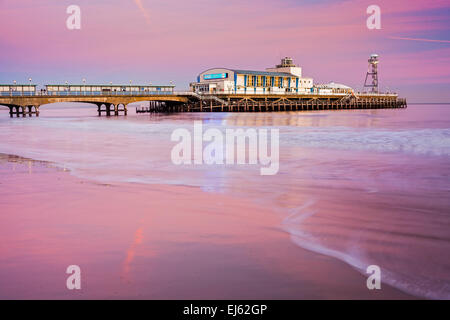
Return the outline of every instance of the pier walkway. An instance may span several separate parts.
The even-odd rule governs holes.
[[[128,94],[109,92],[92,95],[75,94],[53,95],[38,92],[28,95],[22,95],[0,96],[0,104],[9,108],[11,117],[15,116],[39,115],[40,107],[48,104],[66,102],[87,103],[97,106],[98,115],[127,115],[128,110],[127,105],[131,103],[143,101],[150,101],[149,108],[138,108],[136,112],[260,112],[283,111],[312,110],[361,109],[392,108],[403,108],[407,106],[406,99],[398,98],[397,94],[374,94],[362,93],[349,95],[341,94],[301,94],[297,93],[275,94],[226,94],[222,93],[212,94],[201,94],[193,92],[175,92],[168,94],[162,94],[134,93]]]

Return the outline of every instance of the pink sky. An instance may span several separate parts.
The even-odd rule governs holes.
[[[224,67],[262,70],[276,64],[282,56],[291,56],[304,70],[304,75],[313,77],[316,82],[342,82],[357,89],[361,87],[367,68],[367,58],[372,52],[380,55],[380,88],[395,90],[411,101],[449,101],[450,65],[449,20],[450,5],[448,1],[302,1],[288,0],[268,1],[254,0],[244,1],[194,0],[190,1],[172,0],[59,0],[0,0],[0,55],[1,67],[0,82],[9,83],[13,81],[24,82],[31,76],[36,84],[63,82],[78,83],[85,77],[89,83],[102,83],[112,81],[116,83],[157,83],[166,84],[172,79],[181,91],[203,70],[212,67]],[[81,30],[67,30],[66,25],[66,8],[73,3],[81,7]],[[368,30],[366,26],[366,8],[373,3],[381,7],[381,30]],[[399,38],[443,40],[438,42],[398,39]]]

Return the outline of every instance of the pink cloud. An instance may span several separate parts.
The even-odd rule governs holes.
[[[126,82],[132,77],[141,78],[151,77],[163,81],[174,79],[185,85],[204,69],[217,66],[261,69],[276,64],[281,56],[290,55],[303,67],[306,75],[315,77],[319,81],[334,81],[358,85],[365,73],[367,66],[367,55],[375,51],[381,54],[383,74],[384,79],[426,83],[448,81],[445,75],[450,69],[450,63],[446,56],[449,50],[426,46],[439,44],[423,43],[421,48],[412,46],[421,44],[411,41],[393,40],[392,38],[436,39],[435,34],[449,29],[449,22],[441,16],[431,16],[422,12],[436,9],[449,8],[448,1],[378,1],[382,14],[382,30],[370,30],[366,28],[366,15],[367,1],[348,1],[299,4],[294,2],[266,1],[214,1],[210,0],[186,1],[113,1],[103,2],[79,1],[82,12],[82,30],[70,31],[65,28],[65,8],[63,4],[54,5],[54,1],[30,2],[20,5],[11,0],[6,0],[1,3],[0,23],[3,30],[7,27],[8,32],[0,34],[0,43],[9,50],[2,50],[1,58],[17,70],[52,69],[55,73],[86,74],[100,78],[115,74]],[[410,63],[416,64],[417,71],[410,71]]]

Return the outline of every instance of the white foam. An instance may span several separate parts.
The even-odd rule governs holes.
[[[307,128],[298,128],[294,131],[289,129],[287,132],[281,131],[280,135],[285,137],[281,140],[289,145],[318,148],[367,151],[388,152],[398,152],[422,155],[450,156],[450,129],[409,129],[405,130],[369,129],[358,129],[342,127],[337,127],[317,128],[309,127]]]
[[[358,239],[354,239],[349,248],[345,251],[333,249],[324,245],[315,237],[302,230],[302,223],[308,218],[314,216],[317,212],[312,208],[316,201],[311,199],[301,206],[294,209],[286,216],[282,222],[283,229],[290,234],[291,240],[297,245],[307,250],[335,258],[344,262],[356,269],[362,274],[366,276],[366,267],[372,264],[367,257],[363,247],[361,247]],[[400,274],[389,269],[385,263],[382,267],[382,282],[387,284],[409,294],[416,296],[432,299],[450,299],[450,286],[439,283],[439,279],[423,279],[419,276],[411,275],[408,280]]]

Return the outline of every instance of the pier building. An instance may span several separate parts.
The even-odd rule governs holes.
[[[44,86],[48,95],[99,95],[103,94],[122,95],[154,94],[172,94],[174,90],[174,85],[131,85],[133,84],[125,85],[99,84],[95,85],[79,84],[49,84]]]
[[[147,101],[150,105],[136,109],[136,113],[159,112],[255,112],[355,109],[407,108],[406,99],[399,98],[397,93],[383,93],[378,91],[378,74],[372,81],[377,88],[367,92],[356,92],[350,87],[340,83],[314,84],[312,78],[303,76],[301,67],[295,66],[291,58],[285,57],[278,66],[261,71],[220,68],[209,69],[199,74],[196,82],[190,84],[190,91],[174,91],[174,85],[157,86],[153,85],[130,85],[106,85],[84,84],[62,84],[47,85],[37,93],[35,84],[25,85],[12,84],[8,85],[0,85],[0,105],[10,108],[10,116],[39,115],[39,106],[53,103],[70,102],[78,102],[96,105],[99,116],[103,114],[116,116],[128,113],[127,105],[131,103]],[[372,55],[369,64],[375,57],[378,64],[378,55]]]
[[[197,93],[224,94],[275,94],[298,93],[308,93],[312,92],[314,84],[312,78],[302,76],[302,68],[295,65],[291,58],[287,57],[282,59],[280,64],[273,68],[268,68],[264,71],[218,68],[209,69],[199,74],[196,82],[190,84],[190,90]]]
[[[0,84],[0,96],[13,96],[34,95],[36,92],[36,85],[32,84]]]

